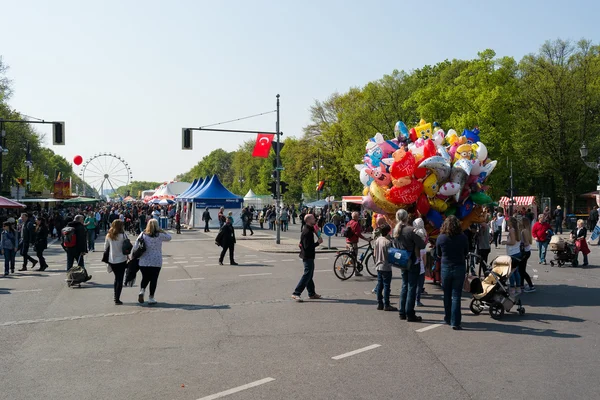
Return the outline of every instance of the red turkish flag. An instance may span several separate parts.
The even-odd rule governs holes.
[[[275,134],[258,134],[254,149],[253,149],[252,157],[257,157],[268,158],[270,150],[272,145],[271,144]]]

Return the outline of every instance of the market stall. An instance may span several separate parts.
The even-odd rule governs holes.
[[[535,196],[513,196],[514,201],[513,206],[514,212],[520,212],[524,206],[525,210],[530,209],[534,216],[538,216],[538,208],[536,203]],[[508,212],[510,204],[510,199],[511,198],[504,196],[499,200],[498,204]]]
[[[217,216],[220,208],[224,207],[226,216],[230,211],[234,219],[234,226],[238,227],[242,227],[241,214],[243,198],[234,194],[224,187],[216,174],[209,179],[205,179],[201,188],[193,193],[191,198],[188,199],[192,206],[190,211],[192,215],[189,225],[191,227],[199,227],[204,226],[202,219],[203,212],[208,208],[212,219],[209,226],[212,228],[218,228],[219,224]]]

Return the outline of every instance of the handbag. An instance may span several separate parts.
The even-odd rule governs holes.
[[[133,245],[125,233],[124,235],[125,237],[122,246],[122,253],[125,255],[129,255],[131,252],[133,248]]]
[[[110,247],[106,248],[103,253],[102,259],[101,261],[108,264],[109,262]]]
[[[144,235],[142,233],[142,236],[137,240],[138,244],[137,250],[133,251],[132,256],[134,259],[138,259],[143,255],[146,250],[146,245],[144,239],[143,240]]]
[[[398,268],[402,270],[408,270],[412,264],[411,261],[412,256],[412,252],[409,251],[402,248],[403,246],[396,240],[392,241],[392,246],[388,249],[387,260],[391,265],[393,267]]]

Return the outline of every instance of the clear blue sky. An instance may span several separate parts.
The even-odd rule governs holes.
[[[583,37],[598,42],[599,30],[600,1],[357,1],[232,1],[141,1],[21,0],[4,2],[0,7],[0,50],[15,86],[11,106],[23,113],[48,120],[66,120],[67,146],[52,148],[70,160],[78,153],[85,158],[97,152],[116,152],[129,162],[136,180],[168,180],[188,170],[213,149],[235,150],[249,136],[194,133],[194,151],[181,151],[181,128],[223,121],[275,109],[275,94],[282,94],[281,130],[287,135],[299,136],[309,119],[309,108],[316,98],[322,100],[334,92],[362,85],[396,69],[409,70],[451,58],[476,58],[477,52],[491,47],[500,56],[510,55],[516,58],[538,50],[545,40],[558,38],[578,40]],[[226,127],[255,130],[275,130],[274,114]]]

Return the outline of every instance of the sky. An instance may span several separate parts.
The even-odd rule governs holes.
[[[511,1],[384,1],[272,0],[186,1],[114,0],[92,1],[0,0],[0,51],[15,93],[8,103],[21,113],[46,120],[66,121],[66,146],[51,146],[51,126],[38,125],[34,128],[47,135],[46,145],[69,160],[80,154],[85,160],[100,152],[113,152],[128,162],[135,180],[166,181],[192,168],[201,158],[219,147],[231,152],[253,135],[194,132],[194,150],[181,151],[181,128],[202,126],[274,110],[277,93],[281,95],[281,129],[285,136],[302,136],[302,128],[309,123],[309,108],[314,102],[365,84],[397,69],[408,71],[448,59],[475,59],[478,52],[490,48],[500,56],[520,57],[537,51],[546,40],[587,38],[598,44],[598,24],[584,16],[600,15],[600,1]],[[265,131],[275,131],[275,113],[227,125],[220,128]]]

